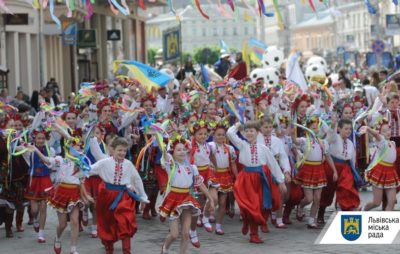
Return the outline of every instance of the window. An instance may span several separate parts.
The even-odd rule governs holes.
[[[203,37],[207,36],[207,32],[206,28],[202,28],[202,35]]]
[[[238,35],[237,32],[237,28],[235,27],[233,27],[233,35],[236,35],[234,36]]]
[[[227,29],[225,26],[223,29],[223,36],[227,36],[228,34]]]
[[[213,36],[218,36],[218,33],[217,28],[213,28]]]

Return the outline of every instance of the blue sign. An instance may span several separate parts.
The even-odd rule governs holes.
[[[384,49],[385,49],[385,45],[383,41],[378,39],[377,40],[373,40],[372,47],[373,52],[378,54],[383,53]]]
[[[377,58],[375,53],[369,52],[366,55],[366,63],[368,67],[370,67],[376,65],[377,65]]]
[[[73,21],[65,20],[64,20],[62,24],[62,40],[64,45],[68,46],[72,46],[77,44],[77,32],[78,30],[77,23]]]
[[[382,57],[382,65],[387,69],[392,69],[394,65],[393,57],[391,53],[389,52],[383,52]]]
[[[179,59],[181,54],[180,50],[181,46],[180,47],[181,33],[179,27],[177,27],[164,31],[163,34],[163,58],[165,62],[178,60]]]
[[[337,50],[337,54],[340,55],[344,53],[345,52],[345,48],[343,47],[338,47]]]
[[[358,239],[361,235],[362,231],[362,216],[360,215],[341,215],[341,233],[344,239],[345,239],[349,241],[354,241]]]

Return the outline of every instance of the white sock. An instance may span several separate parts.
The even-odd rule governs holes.
[[[216,224],[216,230],[222,230],[222,225],[220,224]]]
[[[271,218],[274,219],[278,218],[276,216],[276,212],[272,212],[271,214]]]
[[[282,218],[278,218],[276,219],[277,221],[277,225],[282,225],[283,223]]]
[[[38,235],[38,237],[43,237],[44,239],[44,234],[43,230],[39,230]]]
[[[91,226],[91,230],[93,231],[97,231],[97,225],[95,224]]]
[[[209,223],[209,218],[204,216],[202,219],[202,223],[205,224]]]
[[[311,217],[309,217],[308,220],[308,224],[310,225],[315,223],[315,219]]]
[[[71,253],[74,253],[76,250],[76,246],[71,246]]]
[[[195,231],[190,230],[189,232],[191,240],[191,242],[195,243],[198,242],[198,238],[196,229]]]

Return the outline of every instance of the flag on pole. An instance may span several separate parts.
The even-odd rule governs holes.
[[[227,44],[221,39],[220,40],[220,45],[221,49],[225,52],[223,53],[229,53],[229,48]]]
[[[245,63],[246,63],[247,75],[249,74],[250,68],[250,62],[251,64],[249,53],[248,41],[246,39],[243,43],[242,50],[242,58]]]
[[[208,86],[208,85],[210,81],[210,79],[208,71],[205,67],[204,64],[202,64],[200,65],[201,69],[202,80],[204,84]]]
[[[138,80],[146,89],[149,93],[153,88],[165,87],[172,79],[172,78],[147,65],[140,62],[135,61],[121,60],[117,60],[113,62],[113,71],[115,75],[119,76],[128,77],[132,77]]]
[[[262,57],[264,52],[267,47],[268,46],[264,43],[260,41],[253,38],[251,38],[248,43],[248,45],[250,52],[250,58],[255,64],[260,65],[262,64]]]
[[[307,89],[307,82],[300,67],[299,63],[299,59],[300,55],[299,52],[295,52],[290,56],[287,62],[286,71],[286,75],[287,81],[295,83],[304,93]]]

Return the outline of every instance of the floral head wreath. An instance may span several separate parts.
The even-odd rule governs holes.
[[[280,124],[288,124],[290,121],[289,117],[286,115],[281,115],[278,117]]]
[[[45,135],[46,139],[49,139],[50,137],[50,131],[47,129],[39,127],[40,128],[35,128],[37,129],[33,130],[32,135],[32,137],[35,139],[38,134],[42,134]]]
[[[376,121],[377,122],[373,124],[373,129],[374,129],[380,132],[383,126],[389,124],[389,121],[385,118],[380,118]]]
[[[29,120],[27,115],[16,113],[11,113],[5,118],[7,119],[5,119],[7,123],[11,120],[17,121],[21,121],[21,122],[25,128],[29,123]]]
[[[333,109],[340,114],[342,114],[344,109],[344,108],[348,107],[352,109],[353,109],[352,100],[350,99],[344,99],[346,100],[341,100],[339,101],[335,104]]]
[[[84,142],[81,136],[77,134],[74,134],[76,135],[70,137],[66,142],[65,145],[68,147],[78,146],[82,148],[84,147]]]
[[[190,133],[193,134],[194,134],[201,129],[205,128],[208,132],[209,128],[209,126],[207,122],[205,120],[199,119],[201,120],[196,121],[192,124],[191,125],[189,128]]]
[[[155,106],[156,102],[156,98],[152,95],[151,94],[149,95],[145,96],[147,97],[142,98],[141,102],[141,106],[143,106],[143,104],[147,101],[151,101],[154,106]]]
[[[320,124],[320,120],[319,116],[315,115],[310,116],[307,120],[306,125],[309,126],[316,123],[316,124]]]
[[[61,117],[64,121],[66,118],[67,114],[72,113],[76,114],[77,117],[80,113],[80,110],[78,108],[74,107],[69,107],[63,114]]]
[[[102,110],[105,106],[111,106],[112,103],[111,102],[109,98],[106,98],[102,99],[97,105],[99,115],[100,114]]]
[[[302,96],[296,98],[292,105],[292,108],[295,112],[297,109],[297,108],[302,101],[303,101],[307,102],[308,106],[311,104],[311,98],[308,94],[305,94],[301,95]]]
[[[199,120],[199,114],[198,116],[197,112],[192,112],[188,110],[184,112],[181,117],[182,117],[182,120],[184,124],[187,124],[191,117],[195,117],[197,121],[198,118]]]
[[[258,105],[259,105],[259,103],[263,100],[264,100],[268,101],[268,105],[269,103],[269,99],[267,93],[263,92],[262,94],[255,99],[255,104]]]
[[[189,140],[185,139],[185,138],[178,134],[177,135],[173,135],[169,140],[169,152],[173,153],[175,149],[175,147],[179,144],[183,144],[189,151],[190,147],[190,143]]]
[[[100,91],[106,88],[109,88],[109,84],[105,81],[97,81],[95,84],[95,89],[96,91]]]
[[[215,121],[211,122],[208,124],[210,129],[215,130],[220,129],[224,129],[225,131],[230,127],[229,122],[230,121],[228,121],[224,119],[224,120],[219,121]]]
[[[354,96],[353,101],[354,102],[361,102],[363,105],[365,103],[365,99],[359,96]]]

